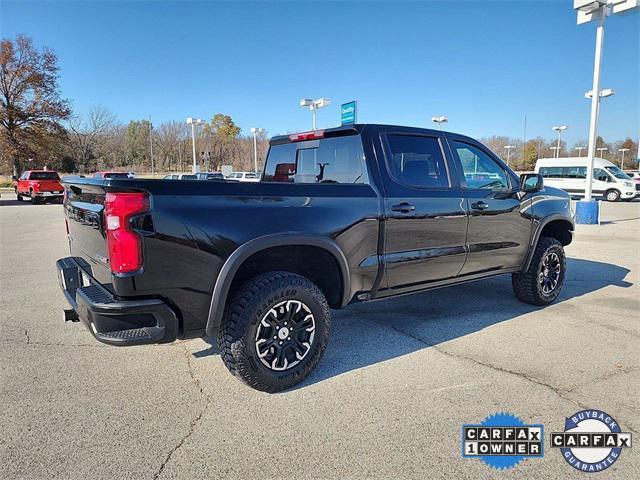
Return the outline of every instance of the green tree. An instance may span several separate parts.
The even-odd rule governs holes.
[[[0,143],[3,152],[4,168],[16,172],[22,168],[21,162],[38,152],[31,147],[44,140],[39,135],[44,133],[48,134],[60,128],[59,122],[69,117],[71,111],[67,101],[60,96],[58,84],[58,73],[59,69],[56,55],[46,47],[40,52],[34,47],[31,38],[19,34],[14,40],[4,38],[0,43]],[[45,159],[34,159],[40,161]]]
[[[149,144],[149,140],[151,124],[148,120],[143,120],[137,121],[131,120],[128,125],[126,136],[126,145],[125,149],[126,153],[127,165],[145,168],[150,167]]]
[[[237,138],[240,133],[241,129],[234,122],[230,116],[220,113],[216,113],[212,118],[210,125],[211,131],[215,134],[219,136],[224,139],[233,139]]]
[[[526,170],[533,170],[533,169],[538,158],[538,144],[536,140],[529,140],[525,146],[524,152],[523,169]]]

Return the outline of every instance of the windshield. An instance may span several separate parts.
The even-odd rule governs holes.
[[[619,167],[615,166],[605,166],[606,170],[618,179],[629,180],[631,179],[628,175],[623,172]]]
[[[55,172],[32,172],[30,175],[29,179],[32,180],[58,180],[60,179],[59,175]]]

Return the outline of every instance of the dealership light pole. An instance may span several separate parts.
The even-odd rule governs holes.
[[[447,123],[448,122],[448,118],[447,117],[443,115],[438,115],[440,116],[434,116],[432,117],[432,121],[437,124],[438,130],[440,130],[443,123]]]
[[[581,151],[586,148],[583,146],[578,146],[580,147],[575,147],[574,150],[578,150],[578,156],[580,159],[581,155]]]
[[[254,152],[254,171],[256,172],[258,171],[257,156],[257,136],[258,134],[262,134],[265,130],[262,128],[257,128],[253,127],[255,128],[251,128],[251,133],[253,134]]]
[[[549,148],[553,151],[554,151],[553,158],[558,158],[558,152],[560,148],[561,147],[553,146]]]
[[[568,128],[565,124],[560,126],[556,126],[552,127],[552,130],[556,131],[558,133],[558,137],[556,153],[556,158],[559,158],[560,147],[561,137],[561,133]]]
[[[195,128],[200,125],[204,125],[206,122],[201,119],[195,119],[189,116],[186,120],[187,124],[191,125],[192,139],[192,148],[193,158],[192,173],[197,173],[197,160],[196,156],[195,133]]]
[[[598,158],[605,158],[603,157],[602,156],[602,152],[607,151],[608,151],[608,148],[606,147],[600,147],[596,149],[599,153],[600,157]]]
[[[323,97],[315,100],[311,99],[301,99],[299,103],[299,107],[308,108],[312,113],[312,129],[316,131],[316,113],[318,109],[328,106],[331,102],[331,100]]]
[[[511,149],[515,148],[515,146],[511,145],[507,145],[503,148],[507,150],[507,156],[506,163],[508,167],[509,165],[510,155]]]
[[[592,196],[593,168],[596,148],[597,128],[600,98],[600,82],[605,19],[609,14],[628,12],[638,7],[638,0],[574,0],[574,8],[577,12],[577,25],[597,20],[594,65],[592,90],[588,149],[587,153],[588,163],[586,183],[585,202],[591,202]],[[577,215],[577,223],[590,223],[594,220],[587,214],[584,219]],[[585,214],[589,207],[585,207]],[[597,209],[597,205],[592,208]]]
[[[617,150],[620,152],[621,152],[622,156],[621,161],[621,169],[624,170],[624,160],[625,152],[627,152],[631,149],[627,148],[621,148]]]

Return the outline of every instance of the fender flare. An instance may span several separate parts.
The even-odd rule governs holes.
[[[236,274],[243,263],[251,256],[261,251],[272,247],[297,245],[318,247],[327,251],[336,259],[342,278],[342,297],[341,306],[348,304],[350,299],[350,272],[346,257],[336,242],[328,238],[316,235],[292,233],[261,236],[241,245],[227,258],[220,271],[214,285],[206,328],[206,334],[211,337],[216,335],[222,322],[224,310],[231,285]]]
[[[568,222],[571,226],[572,233],[575,229],[575,225],[572,218],[564,214],[556,213],[543,218],[537,225],[536,231],[532,234],[532,240],[529,248],[529,252],[522,267],[521,271],[526,271],[529,267],[533,257],[535,250],[537,244],[541,233],[546,225],[554,221],[560,220]]]

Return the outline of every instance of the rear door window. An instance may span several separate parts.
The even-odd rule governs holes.
[[[303,142],[274,145],[269,150],[263,181],[271,182],[353,184],[368,183],[361,140],[359,134],[349,136],[333,137]]]
[[[398,182],[406,186],[426,188],[444,188],[450,185],[446,164],[440,142],[437,137],[432,137],[415,135],[389,134],[387,140],[390,153],[388,167],[393,178]]]

